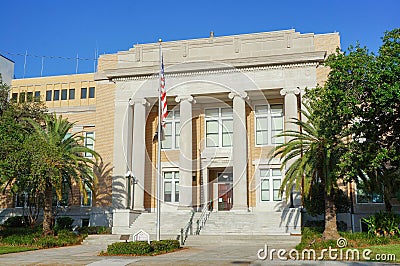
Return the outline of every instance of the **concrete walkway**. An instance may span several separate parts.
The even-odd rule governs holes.
[[[99,245],[85,245],[41,250],[10,254],[0,255],[0,265],[76,265],[105,266],[142,265],[252,265],[369,265],[366,263],[348,263],[328,262],[280,261],[277,259],[272,260],[268,259],[263,261],[257,258],[257,251],[262,248],[267,244],[270,248],[291,250],[300,240],[300,237],[292,236],[229,236],[219,237],[203,236],[197,237],[191,236],[187,246],[182,250],[167,254],[156,256],[128,257],[105,257],[97,256],[100,251],[105,249],[106,245],[99,243]]]

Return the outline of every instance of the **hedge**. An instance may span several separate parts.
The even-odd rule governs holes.
[[[160,241],[153,241],[149,244],[146,242],[141,241],[135,242],[117,242],[112,244],[108,246],[107,250],[106,255],[152,255],[167,252],[173,251],[180,248],[180,244],[178,240],[162,240]]]

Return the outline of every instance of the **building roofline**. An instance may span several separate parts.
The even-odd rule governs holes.
[[[0,55],[0,56],[13,63],[16,63],[14,61],[5,56],[1,54]]]

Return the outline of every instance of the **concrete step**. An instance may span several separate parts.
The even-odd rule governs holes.
[[[282,212],[211,212],[209,218],[200,233],[202,235],[242,235],[240,236],[248,235],[252,236],[261,235],[288,235],[289,233],[286,224],[282,220]]]

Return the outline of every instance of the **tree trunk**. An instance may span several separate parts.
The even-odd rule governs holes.
[[[387,212],[391,212],[392,210],[392,205],[390,201],[391,199],[391,194],[385,186],[384,190],[384,194],[383,192],[385,207],[385,208]]]
[[[44,210],[43,229],[43,235],[50,235],[54,234],[53,229],[52,231],[53,225],[53,216],[52,207],[53,193],[52,186],[48,184],[46,186],[44,198]]]
[[[336,209],[333,197],[334,195],[333,189],[331,189],[331,192],[329,196],[327,192],[325,192],[325,228],[322,237],[325,240],[336,240],[340,237],[338,233],[337,227],[336,210]]]

